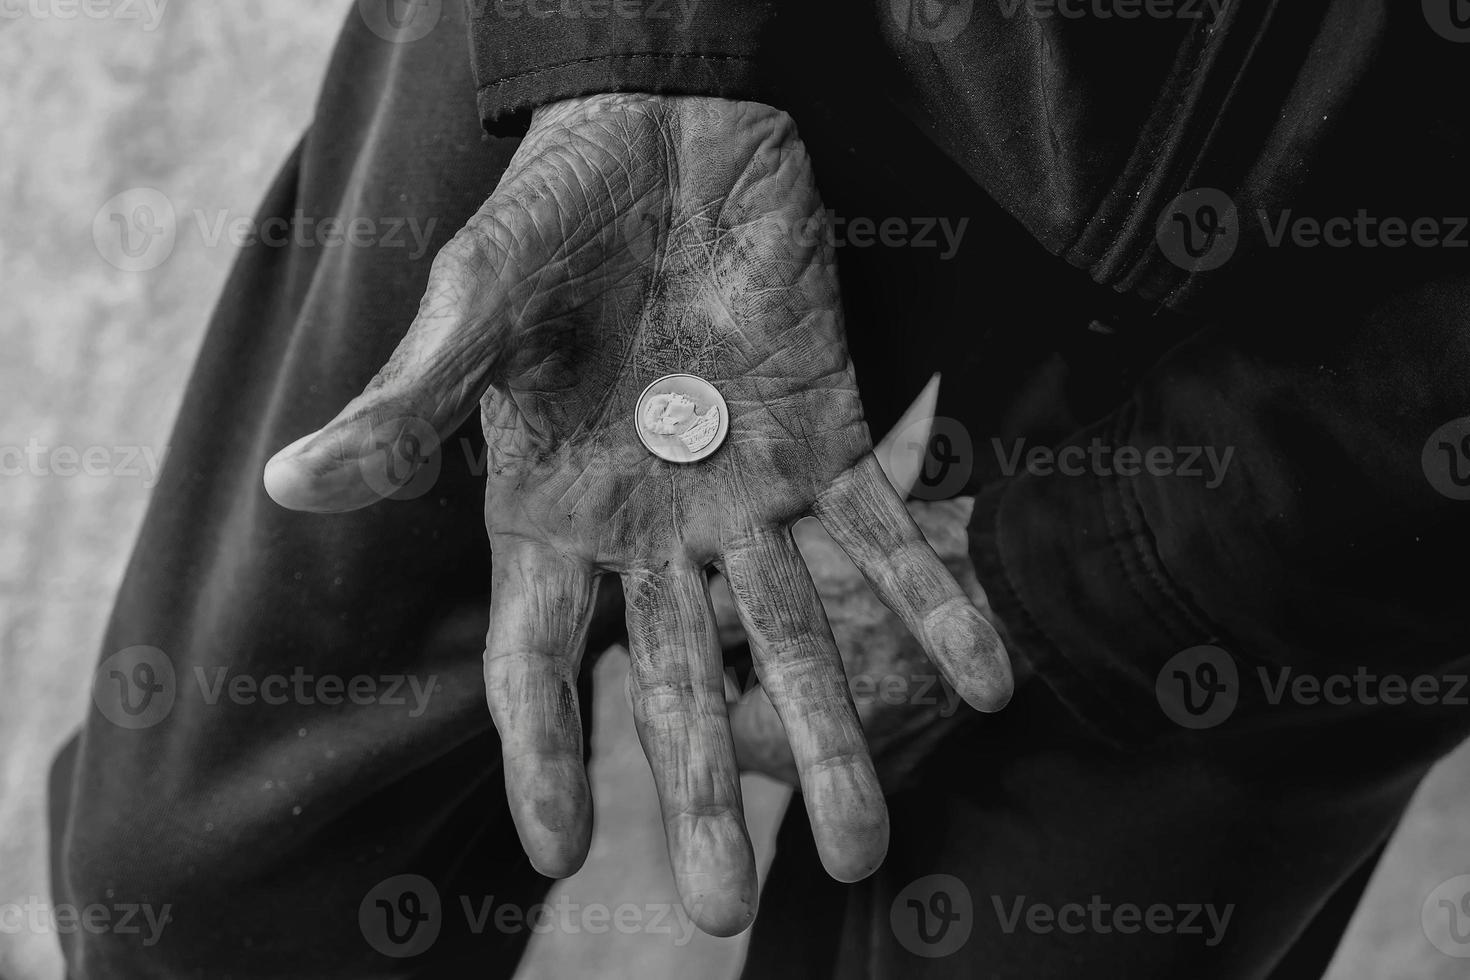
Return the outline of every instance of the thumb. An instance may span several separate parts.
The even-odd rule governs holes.
[[[420,311],[389,360],[360,394],[326,425],[281,449],[265,466],[265,489],[276,503],[293,510],[328,512],[353,510],[419,486],[422,493],[436,479],[439,441],[455,430],[474,409],[505,361],[504,317],[507,249],[492,237],[463,230],[434,259]]]

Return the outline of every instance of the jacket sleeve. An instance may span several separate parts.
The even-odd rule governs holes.
[[[782,99],[783,76],[798,63],[783,50],[801,33],[798,21],[811,15],[807,4],[779,4],[772,0],[470,0],[470,34],[480,115],[491,135],[517,135],[526,129],[532,108],[552,101],[602,92],[703,95],[777,103]]]
[[[1060,443],[1023,458],[979,495],[971,532],[972,550],[982,581],[1020,650],[1064,699],[1102,728],[1134,736],[1224,725],[1292,726],[1315,717],[1283,685],[1299,675],[1368,677],[1372,695],[1384,677],[1433,678],[1466,661],[1463,557],[1470,548],[1470,404],[1463,381],[1470,372],[1470,276],[1460,267],[1389,291],[1362,305],[1323,297],[1280,305],[1272,314],[1208,325],[1156,363],[1118,410]],[[1213,716],[1181,717],[1175,699],[1195,695],[1202,710],[1214,687],[1227,701]],[[1337,719],[1375,709],[1371,698],[1353,695]],[[1392,715],[1406,724],[1427,723],[1430,711],[1410,708]],[[1175,659],[1199,647],[1212,648],[1210,665]]]

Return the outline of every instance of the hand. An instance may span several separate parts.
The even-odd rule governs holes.
[[[964,710],[954,689],[936,672],[903,624],[877,601],[855,566],[817,521],[803,520],[794,527],[795,538],[826,610],[882,787],[889,795],[911,786],[922,760],[946,739],[976,720],[976,715]],[[763,688],[756,684],[729,707],[737,759],[742,770],[759,772],[793,786],[799,785],[795,763],[780,720]],[[974,604],[1004,637],[970,560],[967,531],[973,498],[939,501],[910,501],[907,506],[921,530]],[[925,433],[913,443],[924,446],[937,398],[937,375],[894,429],[874,451],[896,492],[906,498],[919,478],[920,456],[895,444],[899,433]],[[726,650],[745,642],[727,588],[717,579],[712,592]]]
[[[841,654],[849,686],[883,792],[890,795],[913,786],[921,762],[941,743],[977,720],[898,620],[874,599],[860,573],[818,522],[802,520],[794,529],[799,551],[811,572]],[[758,772],[793,786],[799,785],[797,768],[780,719],[763,687],[756,684],[728,708],[737,758],[741,771]],[[909,512],[977,608],[995,624],[993,614],[964,549],[971,497],[952,500],[908,503]],[[717,617],[726,615],[718,589],[715,602]]]
[[[522,842],[535,867],[554,877],[576,872],[588,850],[592,820],[574,684],[597,580],[609,573],[622,577],[632,662],[629,684],[638,730],[656,782],[679,894],[698,925],[718,935],[739,931],[753,919],[758,894],[753,854],[746,832],[706,573],[715,566],[729,579],[763,684],[786,729],[821,857],[833,876],[852,881],[871,873],[887,851],[888,817],[822,606],[790,534],[793,521],[815,513],[970,705],[996,711],[1010,697],[1011,675],[1001,643],[924,540],[873,458],[845,343],[834,261],[808,159],[788,116],[767,106],[710,99],[609,95],[565,101],[540,110],[492,197],[436,259],[418,316],[384,369],[333,421],[278,453],[265,470],[266,489],[278,503],[301,510],[336,511],[367,505],[407,481],[428,440],[451,433],[478,403],[488,446],[486,525],[495,559],[485,671],[489,707],[502,740],[508,798]],[[635,401],[651,380],[687,372],[711,381],[729,405],[729,437],[709,459],[687,465],[661,461],[642,447],[633,423]]]

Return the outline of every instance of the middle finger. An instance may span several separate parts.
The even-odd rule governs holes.
[[[689,564],[670,563],[659,567],[635,569],[623,574],[631,663],[629,691],[640,741],[650,763],[662,809],[671,861],[682,901],[696,923],[706,932],[727,936],[745,929],[753,919],[759,898],[754,854],[745,828],[738,771],[726,712],[721,652],[702,570]]]

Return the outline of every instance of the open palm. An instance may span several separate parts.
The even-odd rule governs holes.
[[[698,924],[716,934],[737,931],[751,922],[757,901],[754,859],[745,828],[706,574],[712,567],[726,574],[763,684],[786,730],[822,859],[833,876],[850,881],[872,872],[887,849],[887,814],[823,608],[791,536],[792,522],[814,513],[969,704],[993,711],[1009,698],[1011,674],[999,641],[920,534],[873,458],[844,336],[834,260],[808,159],[788,116],[763,105],[706,99],[611,95],[562,102],[541,110],[493,196],[437,258],[418,318],[379,376],[327,426],[284,449],[267,467],[267,490],[286,507],[332,512],[370,504],[405,483],[428,442],[450,432],[479,404],[488,446],[486,518],[495,568],[485,669],[490,708],[503,743],[507,789],[523,844],[539,870],[560,877],[580,867],[590,841],[591,801],[582,756],[575,679],[598,577],[617,573],[625,589],[634,715],[659,790],[679,893]],[[634,420],[639,396],[654,379],[681,372],[709,381],[728,405],[728,436],[707,459],[667,462],[646,450]]]

